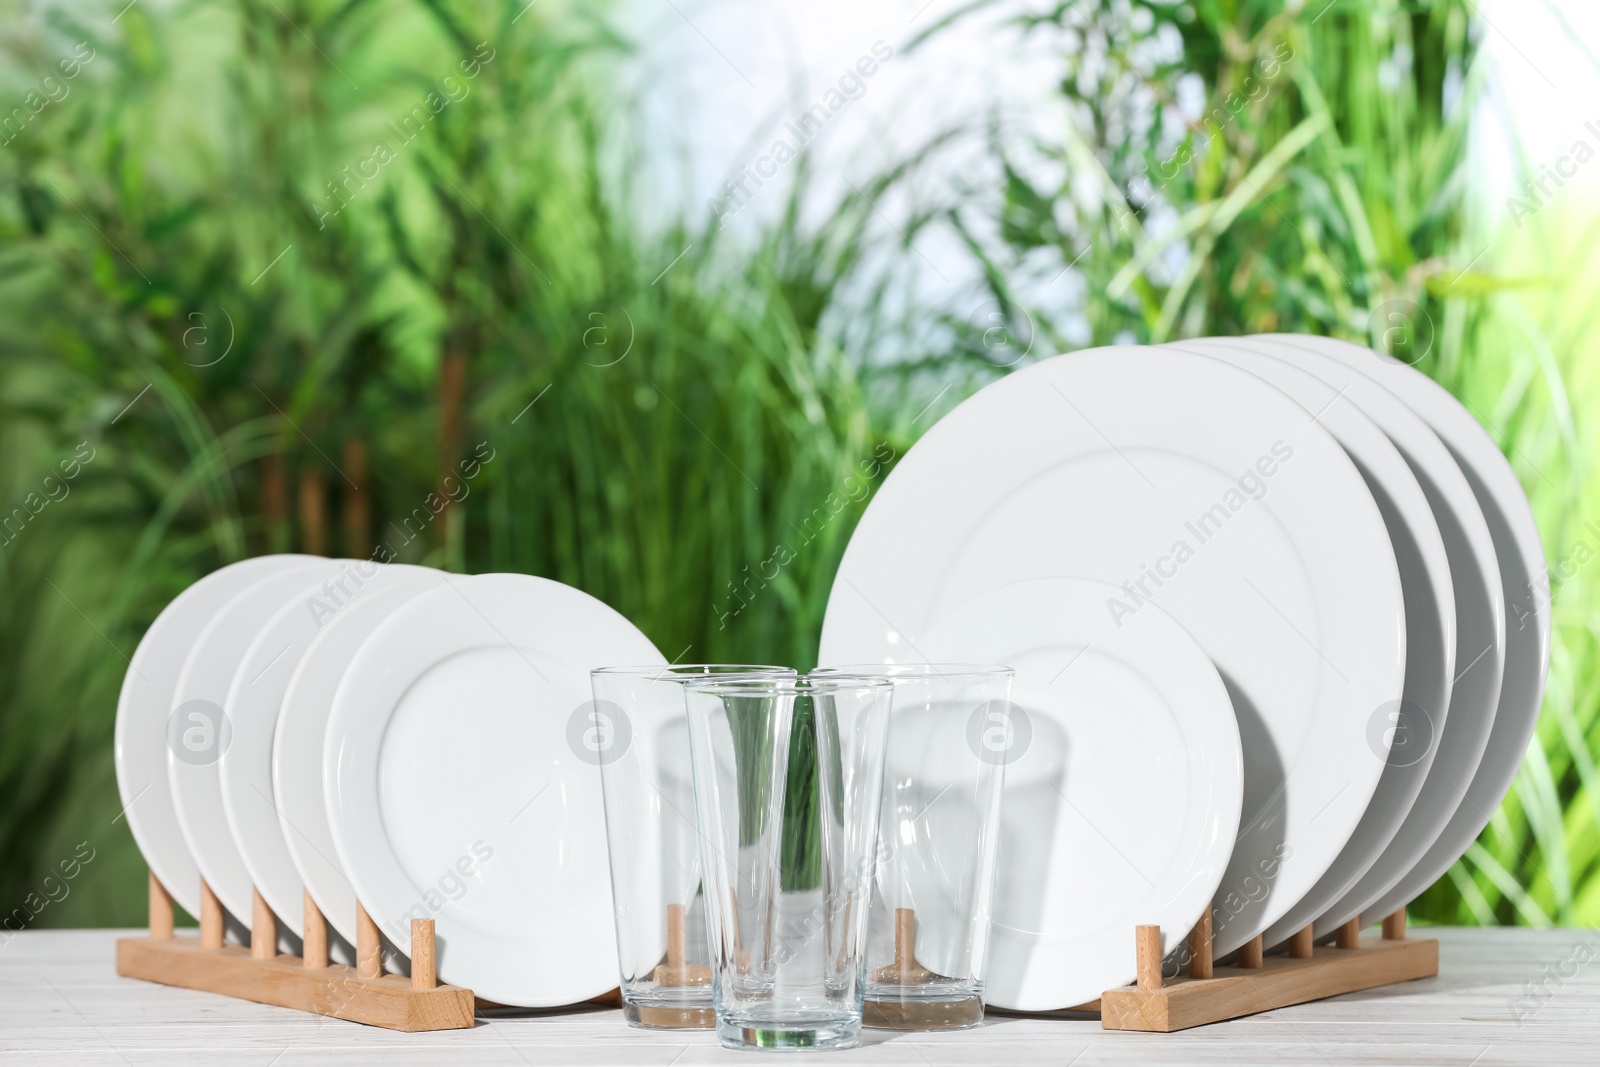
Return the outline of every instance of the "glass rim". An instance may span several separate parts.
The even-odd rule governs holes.
[[[894,682],[898,681],[931,679],[944,681],[964,679],[995,679],[1015,676],[1015,669],[1009,666],[993,664],[924,662],[896,664],[846,664],[814,668],[811,674],[826,677],[856,677],[881,678]]]
[[[834,675],[814,678],[796,673],[792,675],[747,676],[723,679],[708,677],[688,681],[684,687],[696,692],[730,695],[772,694],[777,695],[807,695],[862,690],[890,691],[894,685],[889,679],[855,675]]]
[[[590,676],[678,678],[759,677],[767,676],[780,677],[798,676],[799,672],[794,668],[777,665],[763,664],[699,663],[695,664],[628,665],[603,667],[591,669]]]

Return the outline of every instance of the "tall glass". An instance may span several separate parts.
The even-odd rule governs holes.
[[[624,1017],[630,1024],[645,1028],[713,1028],[711,983],[683,686],[689,680],[796,676],[793,668],[759,665],[703,664],[604,668],[591,672],[593,702],[575,711],[568,737],[580,754],[598,763],[604,799]]]
[[[691,749],[710,940],[717,1030],[722,1044],[735,1048],[811,1049],[850,1047],[859,1041],[864,988],[866,919],[882,789],[885,741],[893,688],[885,679],[849,678],[693,682],[687,688]]]
[[[816,670],[810,677],[877,677],[894,684],[874,889],[869,919],[868,970],[864,1015],[867,1026],[905,1030],[959,1029],[981,1024],[997,861],[1006,743],[993,744],[995,731],[1010,729],[1011,667],[949,664],[846,665]]]

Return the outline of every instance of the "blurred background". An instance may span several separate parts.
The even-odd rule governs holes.
[[[566,0],[0,0],[0,903],[20,902],[59,859],[93,849],[92,870],[33,925],[139,924],[144,915],[144,867],[121,816],[110,751],[118,687],[146,625],[196,577],[245,555],[289,550],[545,575],[586,589],[632,618],[670,659],[813,663],[822,612],[840,554],[871,492],[920,433],[976,388],[1034,360],[1081,347],[1269,331],[1317,332],[1390,348],[1460,396],[1502,446],[1534,503],[1551,571],[1555,645],[1540,727],[1512,793],[1472,851],[1411,909],[1417,921],[1537,924],[1600,924],[1600,564],[1600,488],[1594,470],[1600,335],[1600,15],[1574,0],[1065,0],[1061,2]],[[763,586],[747,578],[773,556],[790,560]]]

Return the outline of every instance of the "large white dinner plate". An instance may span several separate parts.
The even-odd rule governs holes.
[[[1207,353],[1265,378],[1307,409],[1340,443],[1361,473],[1385,521],[1398,565],[1404,594],[1407,637],[1404,701],[1369,710],[1368,734],[1392,733],[1393,739],[1379,783],[1353,835],[1325,875],[1265,933],[1266,944],[1276,944],[1314,920],[1342,898],[1376,862],[1396,835],[1423,785],[1438,749],[1432,738],[1447,726],[1447,713],[1455,666],[1456,610],[1446,550],[1427,497],[1393,442],[1333,387],[1270,352],[1270,344],[1217,339],[1176,343],[1171,347]]]
[[[176,683],[173,700],[175,724],[167,755],[169,783],[180,826],[204,879],[233,918],[248,924],[252,915],[252,882],[224,813],[218,764],[232,743],[232,715],[226,700],[247,649],[268,620],[310,582],[337,574],[341,561],[311,557],[307,561],[260,578],[225,602],[195,640]]]
[[[424,567],[389,567],[372,560],[341,561],[336,573],[312,581],[295,592],[257,632],[236,669],[225,704],[232,732],[231,742],[217,762],[224,813],[250,880],[277,916],[295,933],[303,931],[303,887],[280,826],[281,798],[276,794],[272,777],[272,753],[275,729],[289,683],[306,650],[335,617],[378,591],[431,572]]]
[[[825,617],[820,662],[860,662],[914,654],[920,637],[956,608],[1006,584],[1038,577],[1079,576],[1109,581],[1125,590],[1115,614],[1124,621],[1152,601],[1184,625],[1216,664],[1235,708],[1244,752],[1245,790],[1238,843],[1218,892],[1217,951],[1229,951],[1268,927],[1323,876],[1358,824],[1383,769],[1366,736],[1372,710],[1401,696],[1405,656],[1404,608],[1396,563],[1378,508],[1348,456],[1304,408],[1258,377],[1207,357],[1167,349],[1097,349],[1043,361],[989,386],[948,414],[899,462],[869,506],[844,555]]]
[[[605,665],[665,663],[648,639],[612,608],[573,588],[525,575],[493,574],[450,580],[401,606],[361,645],[336,693],[325,743],[324,788],[337,855],[366,910],[399,948],[407,949],[411,918],[434,918],[439,975],[491,1002],[543,1008],[582,1001],[616,987],[618,974],[601,792],[596,768],[581,740],[591,723],[589,671]]]
[[[149,867],[173,898],[194,917],[200,910],[200,872],[179,825],[168,783],[167,757],[170,720],[175,708],[172,693],[194,640],[230,597],[265,575],[313,561],[311,556],[276,555],[253,558],[227,565],[198,580],[166,606],[148,628],[132,658],[120,692],[114,731],[114,760],[121,803],[132,834]]]
[[[324,743],[334,695],[350,661],[361,645],[400,605],[447,580],[443,574],[430,568],[389,564],[361,593],[328,618],[294,668],[283,697],[272,741],[271,765],[272,787],[279,827],[296,873],[327,921],[344,940],[354,945],[357,938],[356,895],[338,860],[330,826],[323,787]]]
[[[1435,760],[1406,820],[1382,856],[1344,897],[1314,922],[1318,938],[1331,933],[1346,921],[1365,912],[1412,869],[1449,823],[1482,758],[1495,715],[1505,654],[1505,609],[1499,589],[1498,557],[1483,512],[1461,468],[1428,424],[1391,392],[1345,364],[1288,336],[1253,340],[1333,386],[1388,434],[1411,466],[1434,511],[1448,554],[1457,609],[1457,650],[1447,729],[1434,732]]]
[[[1483,830],[1509,790],[1533,736],[1548,670],[1551,626],[1548,578],[1542,542],[1526,496],[1504,455],[1471,412],[1444,389],[1411,366],[1359,346],[1326,339],[1303,339],[1393,391],[1431,426],[1459,464],[1479,502],[1493,538],[1504,601],[1515,617],[1507,620],[1504,673],[1492,733],[1476,771],[1447,827],[1403,879],[1364,911],[1364,918],[1373,922],[1408,902],[1447,871]]]
[[[1013,1010],[1045,1010],[1080,1005],[1136,977],[1129,932],[1135,924],[1160,924],[1166,952],[1175,949],[1212,901],[1233,850],[1243,795],[1243,761],[1233,708],[1216,669],[1192,637],[1166,612],[1150,605],[1118,626],[1106,609],[1122,592],[1108,583],[1060,578],[1021,582],[985,595],[947,616],[916,647],[934,660],[1008,664],[1015,669],[1005,792],[986,1001]],[[909,753],[935,766],[939,752],[916,752],[916,739],[908,739]],[[944,744],[959,746],[970,731],[961,721]],[[936,805],[925,797],[928,816],[963,809]]]

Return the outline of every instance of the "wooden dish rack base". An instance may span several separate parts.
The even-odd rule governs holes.
[[[1438,975],[1438,942],[1431,939],[1406,940],[1404,907],[1384,920],[1382,936],[1362,938],[1359,918],[1342,925],[1332,946],[1314,947],[1312,929],[1308,926],[1291,937],[1287,956],[1264,956],[1261,936],[1241,948],[1234,966],[1213,966],[1210,912],[1190,931],[1188,974],[1163,982],[1160,927],[1136,926],[1137,983],[1105,992],[1098,1003],[1082,1007],[1100,1011],[1104,1030],[1172,1032],[1338,995]]]
[[[149,936],[117,940],[116,967],[120,975],[279,1006],[406,1032],[472,1028],[475,1000],[471,990],[437,983],[433,919],[411,920],[411,977],[382,973],[379,927],[358,903],[357,966],[351,967],[329,962],[327,924],[308,893],[305,898],[304,958],[277,954],[277,920],[258,892],[254,893],[250,948],[223,944],[223,906],[202,880],[199,938],[174,936],[173,899],[152,872],[149,878]]]

